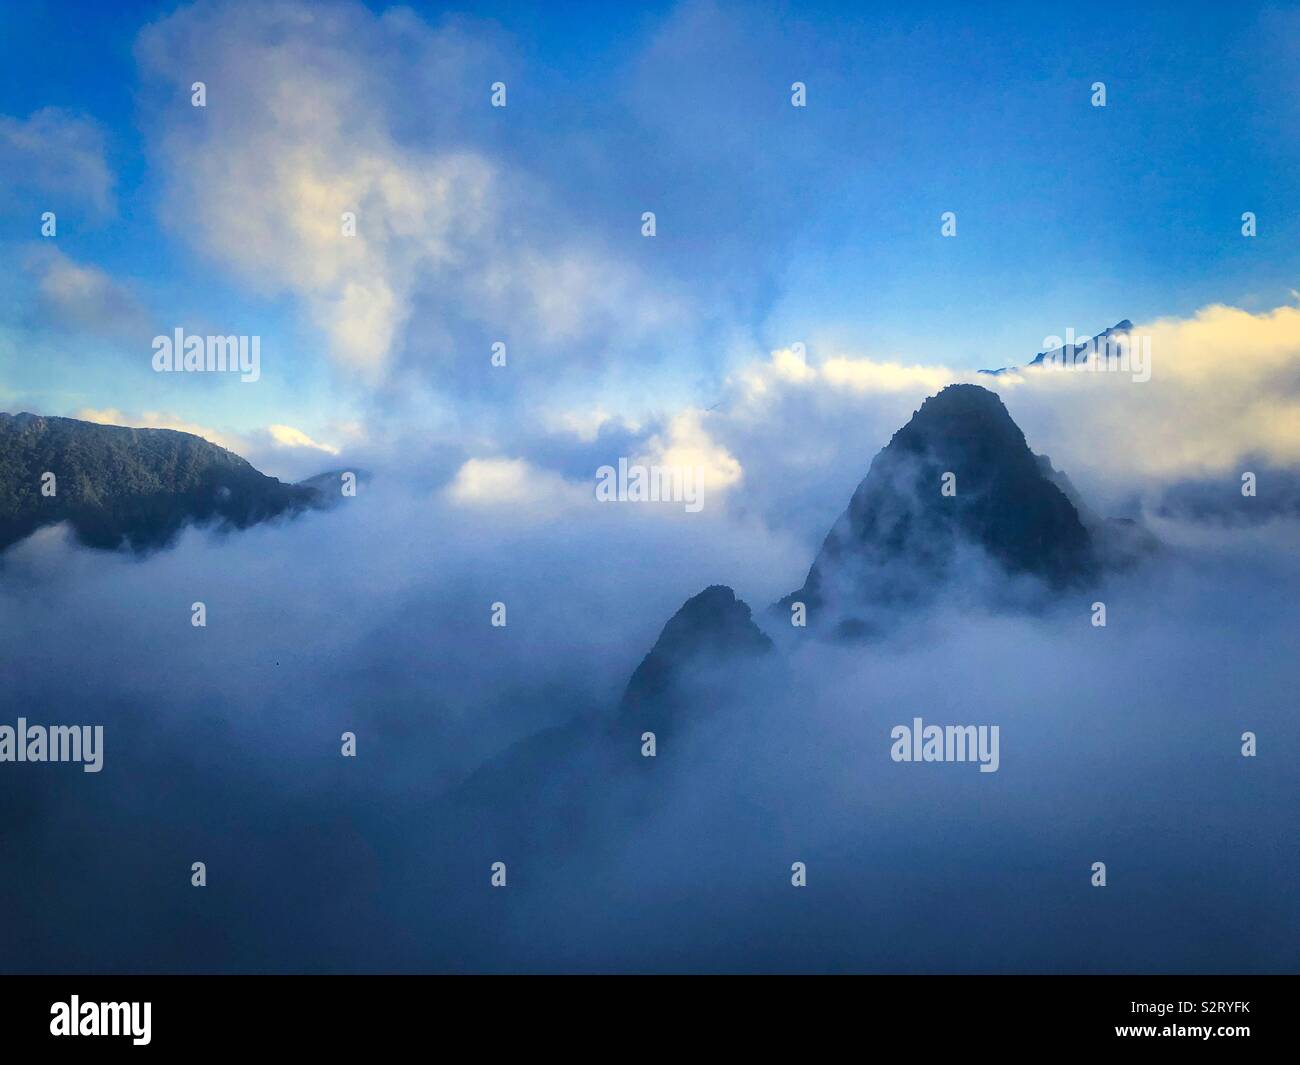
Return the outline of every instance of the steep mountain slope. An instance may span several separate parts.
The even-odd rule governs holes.
[[[637,716],[650,729],[669,726],[679,705],[690,699],[692,683],[716,666],[725,665],[729,668],[738,660],[752,659],[770,653],[772,642],[753,622],[750,609],[728,586],[714,585],[688,600],[666,624],[654,646],[634,671],[622,700],[620,713]]]
[[[126,545],[138,551],[167,545],[185,524],[216,522],[238,529],[316,504],[319,493],[314,487],[289,485],[262,474],[240,457],[193,434],[163,429],[135,429],[25,413],[0,415],[0,551],[45,525],[68,521],[83,544],[108,550]]]
[[[686,601],[666,624],[651,650],[634,671],[617,712],[607,716],[586,716],[525,738],[484,764],[446,796],[447,806],[438,810],[453,832],[482,841],[484,855],[570,848],[616,825],[625,825],[660,805],[658,757],[642,756],[642,735],[653,731],[662,754],[672,762],[685,733],[742,696],[740,681],[755,670],[770,668],[760,682],[769,690],[774,681],[772,643],[753,622],[750,608],[726,586],[714,585]]]
[[[1059,487],[1076,510],[1082,523],[1092,538],[1094,556],[1100,568],[1114,570],[1127,568],[1139,563],[1159,550],[1160,542],[1142,523],[1132,517],[1102,517],[1088,506],[1066,474],[1054,468],[1048,455],[1035,455],[1045,476]]]
[[[808,607],[810,626],[833,620],[847,636],[866,628],[859,606],[893,608],[926,602],[947,585],[983,570],[988,561],[1009,577],[1031,576],[1050,588],[1060,589],[1089,578],[1097,569],[1093,538],[1050,469],[1033,452],[997,395],[977,385],[950,385],[926,401],[874,460],[843,514],[827,536],[802,588],[781,602],[783,606],[802,601]]]

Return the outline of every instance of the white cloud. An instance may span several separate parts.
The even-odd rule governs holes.
[[[751,402],[759,402],[770,392],[776,394],[799,389],[848,391],[863,394],[913,393],[919,389],[937,390],[955,379],[956,372],[941,366],[899,363],[843,354],[837,354],[820,362],[789,347],[772,351],[767,360],[746,365],[733,375],[731,385]]]
[[[460,468],[443,493],[451,503],[463,508],[487,509],[517,517],[548,517],[594,501],[594,483],[585,486],[567,480],[553,471],[541,469],[521,458],[470,458]]]
[[[820,376],[830,385],[862,392],[912,392],[919,388],[936,391],[954,380],[953,372],[942,367],[904,364],[893,362],[879,362],[863,358],[857,359],[840,356],[829,360],[821,367]]]
[[[466,323],[528,337],[530,350],[617,328],[626,336],[672,319],[675,301],[651,290],[635,270],[581,238],[580,227],[557,224],[544,193],[526,173],[474,144],[488,122],[505,120],[490,110],[484,71],[510,65],[487,27],[472,40],[453,23],[435,30],[407,10],[377,16],[358,4],[279,4],[185,8],[142,31],[137,46],[138,61],[154,89],[149,127],[157,131],[152,153],[166,180],[166,217],[175,230],[246,282],[268,293],[288,292],[299,298],[339,364],[371,384],[384,381],[402,351],[435,377],[438,364],[456,357],[455,332]],[[201,111],[188,107],[189,86],[198,78],[207,84],[208,106]],[[465,110],[465,86],[483,81],[472,114]],[[342,213],[356,212],[356,236],[342,235]],[[405,135],[412,122],[420,127],[420,137]]]
[[[928,397],[952,382],[971,382],[1000,393],[1032,449],[1048,456],[1100,505],[1180,479],[1241,471],[1252,455],[1279,465],[1300,465],[1300,309],[1288,306],[1260,314],[1214,305],[1187,319],[1164,319],[1134,326],[1133,336],[1151,339],[1151,378],[1141,383],[1131,373],[1028,369],[1000,376],[837,353],[821,362],[784,348],[735,372],[716,411],[685,410],[669,416],[652,449],[656,461],[700,459],[715,466],[714,478],[728,490],[728,506],[760,514],[770,526],[787,528],[811,543],[824,534],[868,469],[873,458]]]
[[[280,447],[289,448],[303,448],[321,451],[331,455],[336,455],[340,454],[340,448],[331,444],[318,442],[314,440],[302,431],[291,426],[279,424],[268,425],[267,430],[275,444]]]
[[[666,467],[680,470],[693,469],[711,506],[718,495],[732,489],[741,482],[743,475],[741,463],[727,449],[712,438],[705,424],[706,413],[697,409],[686,409],[672,417],[663,431],[651,437],[647,444],[647,452],[635,457],[635,462],[650,466]]]
[[[1288,306],[1259,314],[1215,304],[1186,319],[1168,318],[1134,326],[1134,338],[1150,338],[1150,381],[1136,381],[1131,374],[1035,369],[998,383],[1030,438],[1047,439],[1075,468],[1090,468],[1109,479],[1162,480],[1234,471],[1247,456],[1257,455],[1280,465],[1300,464],[1300,309]]]
[[[1002,393],[1036,450],[1050,448],[1075,468],[1087,467],[1114,478],[1170,478],[1233,469],[1246,455],[1259,455],[1280,464],[1300,464],[1300,308],[1286,305],[1261,314],[1215,304],[1186,319],[1167,318],[1133,326],[1133,338],[1150,349],[1150,380],[1139,380],[1143,374],[1031,367],[998,377],[945,368],[838,356],[804,372],[791,373],[788,353],[775,352],[770,360],[737,374],[736,384],[743,403],[729,409],[734,417],[787,404],[800,392],[812,392],[822,413],[838,406],[846,417],[859,407],[853,398],[902,396],[913,406],[952,381],[971,381]],[[793,435],[787,425],[777,431]]]

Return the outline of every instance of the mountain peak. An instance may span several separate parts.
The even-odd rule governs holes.
[[[829,613],[845,633],[863,633],[876,628],[863,614],[925,600],[946,584],[980,571],[980,555],[1011,575],[1028,575],[1060,588],[1090,574],[1094,563],[1092,540],[1072,502],[1043,468],[998,395],[977,385],[956,384],[927,399],[874,460],[843,514],[829,533],[801,589],[782,602],[804,601],[811,614]]]
[[[1103,345],[1112,338],[1126,337],[1131,334],[1133,327],[1132,321],[1126,318],[1091,337],[1085,336],[1075,344],[1067,344],[1045,351],[1038,352],[1028,365],[1035,366],[1058,363],[1070,365],[1085,355],[1092,344],[1099,343]],[[1021,368],[1016,366],[1005,366],[997,369],[980,369],[979,373],[996,376]]]
[[[753,624],[751,608],[737,597],[730,587],[723,585],[712,585],[686,601],[666,624],[649,655],[680,662],[684,656],[694,656],[705,652],[719,654],[738,652],[760,653],[771,647],[770,640]]]
[[[972,442],[981,437],[994,438],[1010,446],[1018,445],[1026,446],[1024,435],[1012,418],[998,394],[976,384],[951,384],[925,400],[907,424],[895,434],[894,441],[903,440],[903,446],[913,447],[922,442],[934,444],[940,441]]]
[[[1037,365],[1059,363],[1072,366],[1076,361],[1086,357],[1090,349],[1095,349],[1099,345],[1104,351],[1111,338],[1128,337],[1133,328],[1131,320],[1124,319],[1114,325],[1091,337],[1085,337],[1073,345],[1068,344],[1037,354],[1029,365]]]
[[[1010,420],[1010,416],[998,394],[980,385],[969,383],[954,383],[946,386],[934,395],[926,398],[916,414],[928,411],[947,411],[965,409],[983,409],[991,412],[999,412]]]
[[[667,715],[687,674],[694,668],[707,669],[734,657],[750,658],[764,655],[772,649],[772,642],[753,622],[750,607],[737,597],[732,589],[724,585],[713,585],[687,600],[666,624],[656,642],[632,675],[622,701],[623,710],[651,711],[660,718]]]

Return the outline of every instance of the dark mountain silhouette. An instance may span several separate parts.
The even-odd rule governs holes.
[[[193,434],[171,430],[130,428],[22,413],[0,415],[0,551],[47,525],[67,521],[83,544],[104,549],[127,547],[140,552],[168,545],[186,524],[212,524],[238,529],[321,504],[321,492],[311,485],[289,485],[259,472],[244,459]],[[54,495],[42,493],[52,473]]]
[[[669,758],[689,729],[737,698],[738,678],[773,661],[773,643],[754,624],[749,607],[727,586],[714,585],[686,601],[664,627],[653,647],[634,671],[616,713],[588,715],[521,740],[484,764],[446,796],[447,805],[438,809],[454,832],[481,840],[485,860],[489,854],[576,847],[653,810],[661,800],[655,779],[658,757],[642,756],[643,735],[651,731]]]
[[[638,716],[648,729],[669,728],[678,706],[692,701],[692,687],[718,663],[755,658],[771,652],[773,643],[753,622],[750,608],[727,586],[714,585],[688,600],[666,624],[655,644],[633,673],[621,702],[620,714]]]
[[[802,587],[777,604],[788,610],[794,602],[805,602],[811,627],[833,619],[845,635],[869,634],[872,624],[861,616],[861,607],[894,609],[925,602],[954,577],[959,577],[989,560],[1011,577],[1030,576],[1056,591],[1086,580],[1098,571],[1094,540],[1048,461],[1035,455],[997,395],[976,385],[958,383],[929,398],[874,460],[843,514],[830,531]]]

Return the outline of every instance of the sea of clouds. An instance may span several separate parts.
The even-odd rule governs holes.
[[[142,559],[81,549],[59,528],[44,530],[6,554],[0,597],[4,721],[104,725],[104,770],[91,776],[64,765],[5,765],[0,772],[7,854],[0,880],[5,967],[15,969],[904,969],[921,971],[1286,969],[1297,925],[1294,784],[1300,737],[1294,714],[1297,530],[1289,521],[1233,530],[1156,523],[1167,548],[1156,562],[1032,615],[981,611],[957,587],[926,612],[900,616],[883,642],[834,646],[777,630],[765,607],[801,582],[816,543],[754,517],[761,507],[682,508],[567,498],[556,509],[468,504],[449,487],[415,491],[390,471],[339,509],[229,535],[189,529],[174,547]],[[651,779],[616,768],[566,805],[538,798],[536,834],[458,805],[455,789],[477,768],[539,731],[576,720],[583,723],[500,789],[504,816],[556,779],[605,726],[639,746],[639,723],[615,718],[628,675],[682,601],[711,583],[730,583],[779,640],[779,676],[716,662],[728,682],[691,710],[689,727],[658,753]],[[891,762],[890,728],[919,716],[933,723],[1001,726],[1001,768]],[[508,861],[509,887],[490,888],[488,865]],[[190,864],[207,862],[209,887],[190,887]],[[790,886],[791,862],[807,862],[809,887]],[[1259,757],[1241,757],[1241,732],[1259,735]],[[1108,887],[1089,886],[1092,862],[1107,862]],[[358,735],[358,758],[339,756],[343,731]],[[1108,626],[1090,625],[1093,598],[1107,602]],[[507,626],[490,626],[492,603],[507,603]],[[194,601],[207,604],[207,627],[189,624]]]

